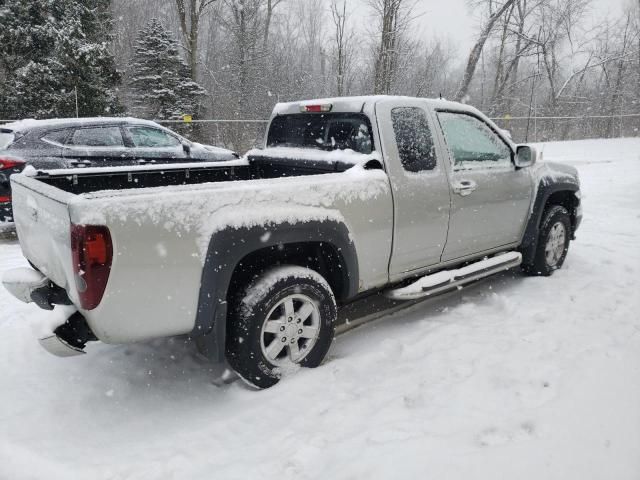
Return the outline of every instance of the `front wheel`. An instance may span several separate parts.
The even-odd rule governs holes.
[[[297,366],[316,367],[322,362],[332,342],[334,334],[334,325],[337,315],[336,301],[330,287],[324,278],[316,272],[307,268],[292,266],[280,266],[267,271],[252,282],[234,307],[227,331],[226,354],[230,366],[248,383],[259,388],[267,388],[278,382],[284,372]]]
[[[534,259],[532,264],[527,265],[523,265],[523,269],[528,275],[549,276],[563,265],[568,251],[570,241],[571,229],[571,220],[568,212],[563,206],[552,206],[546,212],[540,228],[538,242]]]

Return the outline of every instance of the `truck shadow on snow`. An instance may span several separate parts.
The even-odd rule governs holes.
[[[125,384],[130,398],[155,392],[157,396],[169,397],[174,401],[190,398],[195,394],[210,394],[215,391],[228,389],[231,384],[253,391],[251,387],[247,386],[224,364],[213,363],[200,355],[194,342],[183,336],[117,346],[100,344],[90,345],[87,349],[86,362],[87,371],[96,370],[101,372],[103,388],[108,390],[110,384]],[[337,338],[341,348],[332,347],[325,363],[349,358],[350,345],[355,344],[362,334],[380,329],[391,330],[409,328],[417,322],[446,321],[447,311],[469,302],[481,302],[492,294],[502,295],[517,287],[525,279],[518,270],[512,270],[479,281],[463,288],[425,300],[402,303],[402,310],[397,310],[400,303],[388,300],[380,294],[365,298],[342,310],[338,320],[340,324],[346,322],[353,323],[364,317],[368,320]],[[293,377],[304,376],[304,370]]]
[[[17,233],[14,224],[10,223],[6,223],[0,222],[0,245],[7,244],[17,244],[18,242]]]

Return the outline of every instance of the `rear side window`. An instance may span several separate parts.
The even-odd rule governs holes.
[[[162,147],[176,147],[182,144],[180,140],[173,136],[161,130],[148,127],[130,127],[128,130],[135,147],[161,148]]]
[[[423,109],[415,107],[399,107],[393,109],[391,113],[393,127],[401,163],[406,171],[411,172],[417,172],[434,169],[436,165],[436,158],[433,140],[426,115]]]
[[[115,126],[113,127],[106,127],[84,128],[75,130],[70,142],[69,143],[76,146],[101,147],[122,147],[124,144],[120,128]]]
[[[5,149],[14,142],[15,136],[13,132],[11,132],[7,131],[7,132],[0,131],[0,150]]]
[[[328,113],[326,114],[298,114],[277,116],[273,119],[268,132],[267,143],[269,147],[283,146],[290,147],[313,148],[324,150],[344,150],[348,149],[365,154],[371,153],[374,149],[371,126],[365,114],[339,113]]]
[[[57,145],[59,146],[64,144],[67,137],[69,133],[69,130],[60,130],[49,132],[40,138],[47,143]]]

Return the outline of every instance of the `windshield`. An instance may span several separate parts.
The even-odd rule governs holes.
[[[337,150],[350,149],[363,154],[369,154],[374,150],[370,122],[364,114],[342,113],[329,113],[325,114],[298,114],[277,116],[273,119],[268,133],[267,146],[272,147],[278,146],[312,148],[324,150]]]
[[[14,141],[15,135],[12,133],[1,131],[0,132],[0,150],[5,149]]]

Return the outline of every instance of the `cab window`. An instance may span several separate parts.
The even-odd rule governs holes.
[[[425,111],[420,108],[414,107],[400,107],[393,109],[391,113],[392,121],[396,142],[401,163],[405,170],[409,172],[418,172],[432,170],[436,167],[436,158],[433,140]]]
[[[512,153],[510,148],[487,124],[474,116],[462,113],[444,112],[439,112],[438,117],[448,146],[453,157],[455,169],[489,168],[500,167],[510,167],[512,160]]]
[[[279,115],[272,120],[267,137],[267,146],[272,147],[290,147],[313,148],[330,151],[335,150],[350,150],[369,155],[374,149],[371,127],[368,119],[364,114],[341,113],[311,114],[301,114]]]

